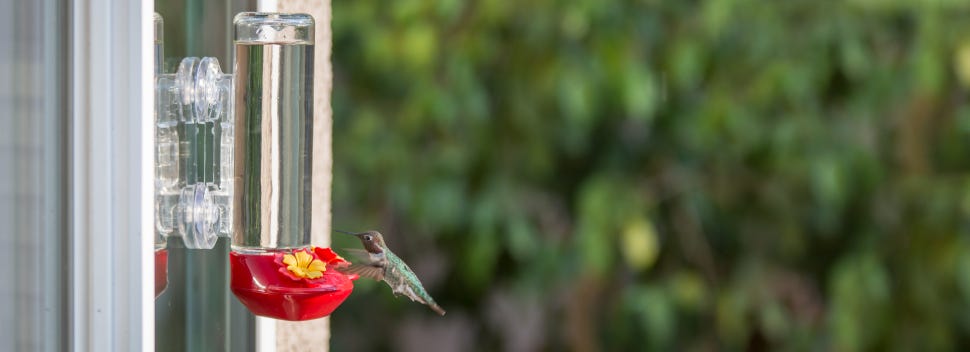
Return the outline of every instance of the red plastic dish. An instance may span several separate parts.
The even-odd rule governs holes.
[[[348,264],[330,249],[316,247],[311,249],[279,250],[260,252],[230,251],[231,289],[238,299],[256,315],[286,320],[297,321],[316,319],[330,315],[353,291],[353,280],[358,279],[357,275],[348,275],[335,270],[336,266]],[[306,251],[314,257],[326,263],[326,269],[321,277],[314,279],[296,277],[287,272],[286,265],[280,262],[284,255],[294,253],[298,251]]]
[[[157,298],[167,287],[168,280],[167,279],[167,264],[168,256],[167,249],[161,248],[163,249],[156,249],[154,254],[155,258],[155,297]]]

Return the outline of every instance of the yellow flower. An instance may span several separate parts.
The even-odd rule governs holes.
[[[304,251],[298,251],[293,254],[285,254],[282,262],[287,265],[287,269],[296,276],[302,278],[316,279],[322,276],[324,271],[326,271],[326,264],[320,260],[315,259],[308,253]]]

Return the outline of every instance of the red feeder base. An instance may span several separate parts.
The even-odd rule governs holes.
[[[167,277],[167,264],[168,256],[167,249],[161,248],[163,249],[156,249],[154,254],[155,260],[155,297],[157,298],[167,287],[168,282]]]
[[[314,256],[328,264],[322,276],[316,279],[298,278],[285,274],[286,268],[279,260],[284,254],[293,254],[292,250],[265,252],[230,252],[231,280],[230,286],[232,291],[240,301],[256,315],[285,320],[298,321],[321,318],[330,315],[346,298],[352,292],[353,286],[352,280],[356,279],[357,275],[346,275],[335,270],[334,266],[345,262],[328,248],[313,248]]]

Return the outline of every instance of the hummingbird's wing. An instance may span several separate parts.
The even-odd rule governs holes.
[[[384,280],[384,275],[385,267],[383,262],[376,262],[370,259],[369,255],[365,250],[355,249],[343,249],[347,252],[351,254],[363,263],[352,263],[349,267],[341,269],[344,272],[356,274],[362,277],[366,277],[378,281]]]
[[[362,261],[368,262],[370,261],[370,257],[367,251],[360,249],[343,248],[343,251],[349,253],[354,257]]]
[[[342,270],[349,273],[357,274],[362,277],[366,277],[378,281],[384,281],[384,269],[383,267],[365,264],[353,264],[349,267]]]

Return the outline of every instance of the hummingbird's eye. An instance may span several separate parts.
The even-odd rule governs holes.
[[[372,240],[372,236],[368,235],[366,235],[364,236],[363,237],[365,241],[370,241]]]

